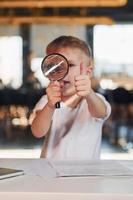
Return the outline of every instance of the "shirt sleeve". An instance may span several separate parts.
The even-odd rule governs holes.
[[[47,96],[45,95],[44,94],[36,104],[33,110],[33,112],[35,112],[39,110],[42,110],[45,105],[46,105],[47,101]]]
[[[104,103],[106,107],[106,116],[103,118],[98,118],[96,119],[103,120],[104,121],[108,119],[111,113],[111,107],[110,103],[106,100],[104,96],[98,93],[95,94],[100,97]]]
[[[45,95],[44,94],[36,104],[34,108],[32,114],[31,112],[30,118],[31,124],[34,119],[36,115],[36,112],[43,109],[43,108],[47,103],[48,99],[47,101],[47,96]]]

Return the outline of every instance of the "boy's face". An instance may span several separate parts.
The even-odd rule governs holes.
[[[61,80],[62,95],[68,97],[66,96],[70,96],[76,93],[75,86],[74,87],[75,81],[75,77],[79,75],[80,75],[80,66],[81,64],[84,68],[85,66],[86,74],[88,74],[88,70],[89,68],[92,72],[92,66],[90,66],[90,58],[81,50],[77,48],[72,48],[66,47],[64,48],[63,48],[56,50],[56,53],[59,53],[66,57],[66,58],[68,61],[69,65],[69,69],[68,74],[63,78],[65,79]],[[92,77],[92,74],[91,75]]]

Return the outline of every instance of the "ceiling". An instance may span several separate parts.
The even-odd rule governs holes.
[[[69,4],[67,6],[60,6],[58,7],[55,3],[56,6],[45,5],[45,3],[42,7],[39,3],[38,6],[33,6],[32,1],[33,3],[37,0],[30,1],[30,0],[25,1],[21,0],[0,0],[0,24],[4,23],[15,23],[19,24],[24,23],[73,23],[90,24],[105,23],[110,24],[115,22],[118,23],[132,23],[133,21],[133,0],[127,0],[127,1],[126,5],[118,6],[112,5],[102,4],[98,4],[91,6],[84,6],[86,5],[85,3],[90,0],[85,0],[75,1],[77,0],[70,1],[68,0]],[[21,3],[28,2],[19,6],[13,4],[13,2],[23,2]],[[111,2],[111,0],[94,0],[94,2],[103,2],[107,1]],[[114,0],[115,4],[117,1],[119,2],[123,2],[124,0]],[[41,0],[43,3],[47,1],[48,3],[48,0]],[[77,4],[70,3],[71,2],[77,2]],[[57,1],[55,0],[49,0],[49,2],[52,1]],[[64,1],[56,0],[61,2],[65,2],[65,0]],[[30,4],[27,3],[30,2]]]

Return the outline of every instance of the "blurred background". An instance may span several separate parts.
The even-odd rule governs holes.
[[[45,55],[45,48],[50,41],[61,35],[74,35],[90,43],[93,52],[94,60],[94,76],[92,83],[94,90],[104,95],[110,103],[112,107],[112,113],[110,117],[104,125],[103,130],[101,159],[133,159],[133,0],[65,0],[0,0],[0,158],[39,158],[41,146],[45,138],[37,139],[32,136],[30,128],[30,115],[36,103],[44,93],[46,82],[40,70],[41,61]]]

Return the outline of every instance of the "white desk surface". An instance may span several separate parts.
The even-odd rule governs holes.
[[[114,176],[99,176],[77,177],[63,177],[57,178],[56,173],[51,166],[47,160],[43,159],[0,159],[0,167],[6,167],[11,168],[24,169],[26,175],[2,180],[0,182],[0,200],[43,200],[86,200],[129,200],[133,200],[133,176],[124,177]],[[131,168],[133,168],[133,161],[121,161],[125,164],[123,165],[127,165]],[[104,160],[99,162],[109,162]]]

